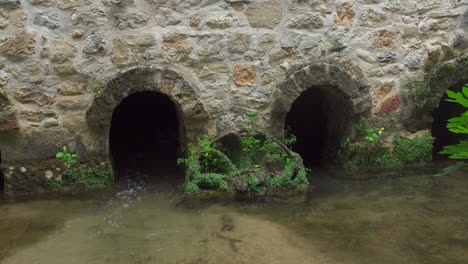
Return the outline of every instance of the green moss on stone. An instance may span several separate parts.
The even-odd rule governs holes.
[[[346,167],[388,167],[408,165],[429,162],[432,160],[433,138],[429,133],[421,136],[412,138],[396,137],[393,142],[393,149],[381,142],[377,142],[370,144],[360,144],[353,142],[347,142],[343,145],[338,154],[338,159],[341,164]]]

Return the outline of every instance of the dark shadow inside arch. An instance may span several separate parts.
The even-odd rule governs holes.
[[[287,115],[285,125],[286,133],[290,133],[296,136],[297,141],[292,147],[294,151],[300,154],[304,160],[304,165],[309,168],[314,167],[321,167],[333,164],[342,141],[349,131],[352,117],[352,108],[346,97],[334,86],[321,86],[319,87],[313,87],[305,91],[296,99]]]
[[[112,116],[111,127],[109,139],[110,152],[116,174],[116,180],[119,181],[123,179],[142,179],[148,182],[170,181],[183,179],[183,175],[177,165],[177,159],[180,148],[179,135],[179,122],[178,113],[175,105],[168,96],[157,92],[151,92],[147,91],[133,94],[124,99],[115,109]]]
[[[443,146],[457,144],[460,140],[468,138],[466,134],[456,134],[449,131],[446,126],[447,124],[447,120],[453,117],[459,116],[467,110],[464,107],[457,103],[449,102],[445,100],[450,98],[445,94],[441,100],[438,108],[433,111],[432,114],[434,120],[432,126],[432,134],[435,138],[433,150],[433,155],[434,159],[446,159],[450,156],[441,154],[438,153],[443,150]],[[449,88],[449,90],[456,92],[461,92],[463,85],[467,84],[468,80],[464,80]]]
[[[0,193],[1,195],[4,191],[5,187],[5,181],[3,172],[2,171],[0,167]],[[1,150],[0,153],[0,166],[2,162]]]

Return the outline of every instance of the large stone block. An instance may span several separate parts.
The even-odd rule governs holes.
[[[32,83],[40,83],[44,81],[44,69],[42,64],[37,60],[27,60],[25,61],[17,64],[12,67],[11,72],[14,78],[20,81]]]
[[[288,21],[287,26],[291,28],[300,29],[312,30],[322,28],[324,24],[322,17],[320,14],[310,13],[305,13],[296,16],[292,18],[292,19]]]
[[[252,27],[257,28],[263,28],[272,29],[276,27],[279,23],[281,21],[282,15],[281,7],[279,5],[276,1],[268,1],[255,3],[250,4],[246,12],[247,19]]]
[[[35,54],[35,44],[36,46],[35,34],[23,31],[7,41],[1,46],[0,50],[4,55],[16,57],[26,55],[31,55]]]
[[[239,20],[231,14],[227,12],[217,12],[219,13],[214,13],[209,15],[206,20],[206,23],[209,27],[217,29],[224,29],[238,26],[239,24]]]

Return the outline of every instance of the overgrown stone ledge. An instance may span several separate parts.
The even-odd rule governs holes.
[[[189,193],[195,193],[206,190],[213,190],[225,192],[235,192],[255,194],[267,192],[276,189],[286,188],[295,189],[308,184],[306,169],[299,154],[293,152],[281,142],[269,136],[257,132],[247,136],[243,133],[231,133],[212,141],[207,138],[199,139],[197,143],[190,145],[187,157],[179,160],[186,166],[185,190]]]

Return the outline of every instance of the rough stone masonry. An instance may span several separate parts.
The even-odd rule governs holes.
[[[328,86],[347,97],[350,107],[349,112],[356,114],[362,113],[401,135],[409,136],[430,130],[431,118],[430,112],[436,108],[444,90],[455,83],[466,80],[468,63],[464,52],[468,46],[468,0],[155,0],[0,0],[0,128],[1,164],[6,180],[6,188],[14,189],[12,184],[20,174],[36,164],[43,169],[39,176],[52,177],[58,172],[46,162],[65,144],[85,157],[107,163],[108,134],[112,112],[122,99],[134,92],[146,90],[158,91],[169,96],[179,109],[187,141],[205,133],[214,137],[239,129],[239,123],[245,110],[257,111],[259,116],[258,130],[281,137],[284,126],[284,117],[301,92],[314,86]],[[435,80],[429,96],[431,100],[422,111],[414,106],[411,83],[424,81],[430,75]],[[91,85],[102,87],[99,91],[92,91]]]

